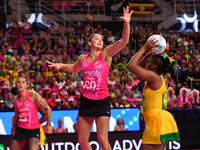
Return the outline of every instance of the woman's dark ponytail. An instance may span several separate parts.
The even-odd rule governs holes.
[[[87,14],[87,20],[89,25],[90,23],[90,26],[87,33],[86,34],[88,38],[88,41],[90,41],[94,33],[94,27],[93,29],[92,24],[93,16],[91,14]]]

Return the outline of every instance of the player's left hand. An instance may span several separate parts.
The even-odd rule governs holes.
[[[127,6],[126,9],[123,7],[123,16],[120,17],[120,18],[129,23],[130,23],[132,12],[133,14],[133,9],[129,14],[129,6]]]

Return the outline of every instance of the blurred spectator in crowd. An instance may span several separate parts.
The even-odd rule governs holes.
[[[0,88],[3,87],[4,83],[5,83],[3,79],[0,79]],[[1,89],[0,91],[1,93]]]
[[[64,35],[64,33],[61,33],[61,36],[59,37],[59,41],[61,41],[63,46],[67,47],[68,45],[67,39]]]
[[[7,110],[14,111],[14,103],[13,102],[14,98],[12,94],[12,93],[9,92],[8,95],[7,99],[5,99],[5,106],[9,109]]]
[[[17,49],[18,45],[17,40],[16,42],[16,38],[14,34],[12,34],[10,38],[9,37],[8,41],[10,45],[13,49]],[[11,50],[10,52],[12,52]]]
[[[24,41],[21,46],[22,49],[20,50],[25,51],[29,51],[30,49],[30,43],[26,40],[28,39],[24,39]]]
[[[5,83],[6,82],[9,82],[9,75],[7,74],[7,70],[5,69],[3,69],[1,74],[2,74],[0,77],[0,79],[3,79]]]
[[[132,81],[131,77],[129,76],[128,76],[125,86],[127,90],[131,90],[134,85],[135,85]]]
[[[111,98],[111,108],[118,108],[119,106],[118,102],[117,101],[117,97],[114,93],[110,96]]]
[[[125,96],[124,95],[121,99],[120,106],[118,107],[123,108],[127,108],[134,107],[132,105],[128,104],[127,103],[127,97]]]
[[[36,76],[36,72],[33,70],[32,69],[29,73],[29,76],[28,81],[30,81],[32,83],[36,82],[35,81]]]
[[[1,89],[0,100],[3,99],[5,101],[7,98],[8,100],[8,93],[9,87],[8,87],[5,85],[3,85],[0,89]]]
[[[188,77],[191,78],[192,76],[194,71],[192,63],[188,63],[188,67],[187,68],[184,72],[184,76],[185,80],[184,78],[185,81]]]
[[[47,30],[50,35],[57,35],[57,31],[55,27],[54,23],[51,23],[51,25]]]
[[[111,65],[113,69],[114,70],[118,70],[118,64],[117,57],[113,57],[112,64]]]
[[[81,93],[80,92],[76,92],[75,99],[74,98],[75,102],[75,104],[79,109],[81,98]]]
[[[113,89],[115,84],[114,76],[112,73],[108,79],[108,85],[112,85]]]
[[[59,86],[58,89],[58,95],[57,93],[58,97],[59,99],[60,97],[61,101],[63,96],[64,90],[62,86]]]
[[[63,34],[64,36],[66,32],[65,26],[64,28],[63,23],[59,23],[59,26],[57,30],[57,34],[59,35]]]
[[[42,81],[44,82],[42,82],[44,86],[42,88],[40,92],[42,93],[42,96],[44,100],[48,103],[48,101],[50,98],[50,88],[44,85],[46,84],[45,80]]]
[[[196,66],[194,71],[192,77],[189,77],[193,83],[195,89],[196,89],[200,90],[200,73],[199,68],[200,67]]]
[[[128,93],[127,95],[127,91],[124,86],[122,86],[120,87],[121,97],[125,97],[123,96],[127,97]]]
[[[15,36],[18,35],[19,27],[19,25],[17,17],[14,17],[13,21],[11,22],[10,27],[12,30],[12,32]]]
[[[6,37],[3,38],[2,50],[4,51],[2,51],[4,55],[6,54],[5,51],[8,52],[6,51],[10,52],[14,52],[12,50],[12,48],[9,41],[8,41]],[[19,42],[17,40],[16,38],[16,42]],[[4,61],[5,61],[5,60],[4,59]]]
[[[82,90],[82,85],[81,81],[77,81],[77,83],[75,89],[76,92],[81,92]]]
[[[172,77],[170,73],[167,73],[166,76],[167,83],[170,85],[174,84],[174,79],[173,81]]]
[[[136,103],[137,97],[134,97],[132,90],[128,90],[127,101],[126,99],[126,104],[129,104],[133,106],[134,108]]]
[[[136,75],[134,73],[132,76],[132,81],[134,85],[138,85],[140,81]]]
[[[114,90],[117,91],[115,90],[120,90],[121,88],[120,80],[121,79],[117,78],[115,80]]]
[[[4,37],[3,33],[0,33],[0,45],[4,44],[3,43],[3,37]]]
[[[72,32],[70,32],[67,39],[68,45],[71,44],[74,44],[75,42]],[[74,45],[72,45],[72,46],[73,46]]]
[[[69,78],[71,77],[67,77],[66,81],[66,82],[65,86],[66,84],[65,89],[68,90],[70,85],[72,86],[74,85],[71,85],[71,80]],[[67,76],[67,74],[65,75]]]
[[[127,131],[128,129],[127,127],[126,130],[124,126],[124,122],[123,118],[120,117],[119,119],[118,117],[117,124],[114,128],[114,131]]]
[[[191,101],[192,107],[200,108],[200,102],[199,91],[195,89],[193,89],[190,95],[190,101],[189,99],[190,103]]]
[[[81,43],[85,44],[85,42],[86,38],[84,33],[81,33],[80,36],[79,40],[78,38],[79,43]]]
[[[77,83],[77,80],[76,82],[74,74],[72,74],[70,75],[71,85],[72,83],[73,87],[76,87]]]
[[[53,93],[52,92],[51,97],[52,98],[48,99],[48,103],[47,103],[51,108],[52,109],[56,104],[57,93]]]
[[[12,75],[9,76],[9,81],[7,82],[5,82],[5,86],[6,84],[9,88],[9,91],[14,92],[15,91],[13,91],[15,87],[16,89],[16,85]],[[13,93],[13,94],[14,94],[15,93]]]
[[[114,94],[116,94],[117,102],[120,103],[121,103],[121,93],[119,89],[115,91],[117,92]]]
[[[188,91],[188,95],[190,95],[191,91],[191,90],[189,86],[188,82],[184,82],[183,84],[183,88],[184,86]]]
[[[69,87],[67,91],[68,91],[68,95],[74,97],[75,97],[76,92],[74,86],[73,85],[69,85]]]
[[[135,88],[133,91],[134,98],[135,97],[137,97],[137,99],[142,99],[142,95],[140,91],[139,92],[138,88]]]
[[[74,32],[74,28],[70,25],[72,24],[68,24],[67,29],[66,27],[67,32]]]
[[[78,35],[82,35],[81,34],[83,31],[83,29],[81,25],[81,22],[78,22],[76,27],[76,31]]]
[[[168,101],[167,106],[170,107],[176,107],[177,105],[177,97],[176,97],[174,89],[171,87],[170,86],[167,90],[167,97]]]
[[[58,126],[54,131],[54,133],[68,133],[68,129],[67,128],[63,128],[62,126],[63,124],[63,120],[62,119],[58,119]]]
[[[63,87],[65,86],[65,82],[62,77],[61,75],[58,75],[57,79],[56,84]]]
[[[113,35],[112,36],[112,31],[108,31],[108,38],[107,36],[109,43],[110,41],[110,45],[111,44],[115,42],[115,39]]]
[[[67,91],[64,91],[63,95],[62,104],[65,109],[66,105],[67,107],[68,101],[69,96]]]
[[[141,22],[138,22],[135,28],[135,30],[140,31],[142,31],[142,27],[140,23]]]
[[[97,27],[95,29],[96,32],[94,33],[102,34],[102,29],[100,24],[97,24]]]
[[[62,105],[61,104],[61,98],[60,100],[59,98],[55,100],[56,104],[55,105],[52,109],[53,110],[64,110],[64,106]]]
[[[27,36],[31,33],[32,33],[31,27],[32,29],[32,24],[28,22],[26,17],[24,17],[23,20],[24,21],[19,24],[19,28],[21,29],[20,32],[24,35],[22,36]]]
[[[108,85],[108,90],[110,97],[113,93],[114,94],[113,86],[112,85]]]
[[[123,70],[127,69],[127,59],[124,57],[122,57],[122,69],[125,69]],[[123,51],[123,50],[122,49],[122,51]]]
[[[143,115],[143,108],[142,103],[142,99],[137,99],[135,103],[135,107],[140,109],[139,110],[140,115]]]
[[[19,47],[21,48],[23,41],[24,43],[24,38],[22,34],[23,33],[19,33],[17,38],[16,41]]]
[[[108,30],[106,28],[102,30],[102,34],[104,42],[105,42],[106,38],[108,41],[107,36],[108,38]]]
[[[51,87],[51,92],[53,92],[58,93],[58,89],[59,85],[56,84],[56,78],[54,77],[52,77],[51,80],[49,87],[50,89]]]
[[[177,105],[180,107],[191,107],[191,102],[190,104],[188,90],[184,87],[182,87],[180,90],[180,94],[178,96],[177,101]]]
[[[80,70],[79,72],[75,74],[75,80],[78,81],[82,81],[83,79],[82,71]]]
[[[9,109],[5,106],[5,102],[2,98],[0,101],[0,112],[3,111],[7,111]]]
[[[78,107],[79,106],[75,105],[74,98],[75,97],[71,96],[68,98],[68,103],[66,107],[66,109],[78,109]]]

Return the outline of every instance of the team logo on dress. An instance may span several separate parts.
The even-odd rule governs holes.
[[[101,67],[101,63],[98,61],[94,63],[96,69],[100,69]]]
[[[27,101],[24,103],[26,109],[29,105],[29,102]]]

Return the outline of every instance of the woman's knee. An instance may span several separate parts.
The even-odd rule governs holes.
[[[102,136],[98,136],[98,141],[101,146],[104,145],[108,144],[109,142],[108,141],[108,137],[103,135]]]
[[[88,143],[88,139],[83,137],[79,137],[78,135],[78,141],[80,145],[87,143]]]

